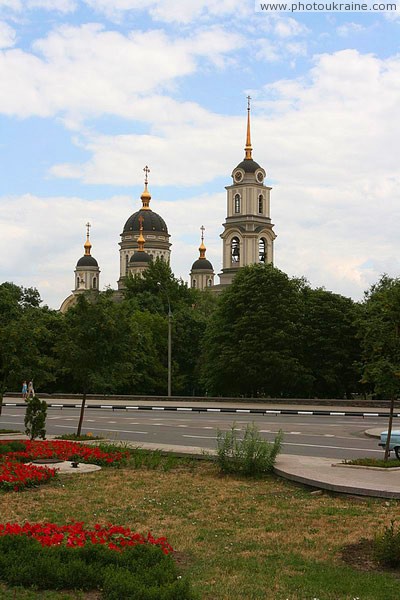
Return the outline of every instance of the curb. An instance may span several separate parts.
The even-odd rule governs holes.
[[[218,408],[196,407],[174,406],[119,405],[105,404],[87,404],[84,409],[97,409],[116,410],[180,412],[211,413],[255,414],[267,416],[265,415],[325,416],[362,417],[379,417],[386,418],[390,415],[386,412],[341,411],[317,410],[274,409],[250,408],[246,409],[236,408]],[[80,409],[82,404],[73,404],[49,403],[47,408],[72,409]],[[17,408],[26,407],[26,403],[15,403],[5,402],[2,407],[10,407]],[[400,418],[400,413],[393,413],[394,418]]]

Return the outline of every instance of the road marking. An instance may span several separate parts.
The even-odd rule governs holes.
[[[142,434],[147,435],[148,433],[149,432],[143,431],[124,430],[118,429],[114,429],[104,428],[106,429],[96,427],[95,430],[98,431],[110,432],[127,433]],[[57,425],[55,425],[55,427],[62,428],[70,428],[69,426]]]
[[[295,446],[308,447],[318,448],[331,449],[337,449],[345,451],[345,450],[365,452],[379,453],[382,454],[382,450],[376,450],[363,448],[343,447],[323,445],[312,444],[292,443],[287,442],[283,442],[283,445]]]
[[[302,432],[294,431],[290,432],[288,432],[289,434],[294,435],[301,435]]]
[[[214,436],[210,437],[210,436],[186,435],[182,435],[182,437],[188,438],[205,439],[212,439],[216,440],[217,438]]]
[[[331,438],[336,436],[333,434],[324,434],[324,437],[329,437]],[[350,438],[342,438],[345,439],[352,439]]]
[[[108,421],[109,424],[115,424],[118,422],[114,421]]]
[[[185,425],[181,424],[176,427],[183,428],[188,428],[188,425]]]

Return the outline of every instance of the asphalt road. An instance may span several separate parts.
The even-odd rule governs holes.
[[[265,439],[272,441],[281,428],[284,433],[283,453],[290,454],[334,458],[379,457],[384,454],[377,444],[379,440],[366,437],[364,433],[367,428],[380,427],[383,431],[387,426],[386,419],[369,417],[312,416],[304,415],[292,416],[276,415],[238,415],[219,413],[190,413],[148,412],[102,409],[87,409],[82,431],[104,436],[111,439],[133,441],[137,443],[170,444],[176,446],[193,446],[208,449],[216,447],[217,430],[227,430],[234,424],[238,430],[245,428],[248,423],[254,422]],[[79,416],[79,408],[49,408],[46,425],[47,434],[55,435],[76,432]],[[19,429],[23,432],[24,407],[4,407],[0,422],[0,428]],[[394,428],[400,428],[400,420],[395,419]]]

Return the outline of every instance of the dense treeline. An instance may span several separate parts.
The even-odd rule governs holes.
[[[175,278],[167,264],[156,260],[141,277],[129,277],[124,298],[117,299],[110,289],[95,298],[80,295],[75,306],[64,315],[42,306],[37,290],[6,283],[0,284],[0,392],[20,389],[22,380],[33,378],[37,390],[44,392],[109,393],[161,395],[167,393],[167,367],[168,313],[172,314],[172,390],[174,395],[203,395],[294,397],[349,397],[355,393],[376,393],[382,396],[397,397],[400,378],[400,280],[384,277],[366,293],[364,301],[360,303],[322,289],[312,289],[305,279],[292,278],[270,265],[254,265],[241,269],[231,286],[219,296],[191,289],[181,280]]]

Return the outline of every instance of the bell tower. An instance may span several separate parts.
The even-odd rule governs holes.
[[[260,262],[267,263],[273,263],[273,243],[276,236],[270,216],[270,193],[272,188],[264,184],[266,172],[258,163],[253,160],[252,153],[250,121],[250,97],[249,95],[247,110],[247,126],[245,152],[245,156],[242,162],[235,167],[232,173],[233,184],[226,187],[227,193],[227,216],[221,236],[223,243],[223,266],[219,281],[222,286],[231,284],[235,275],[241,267]]]

